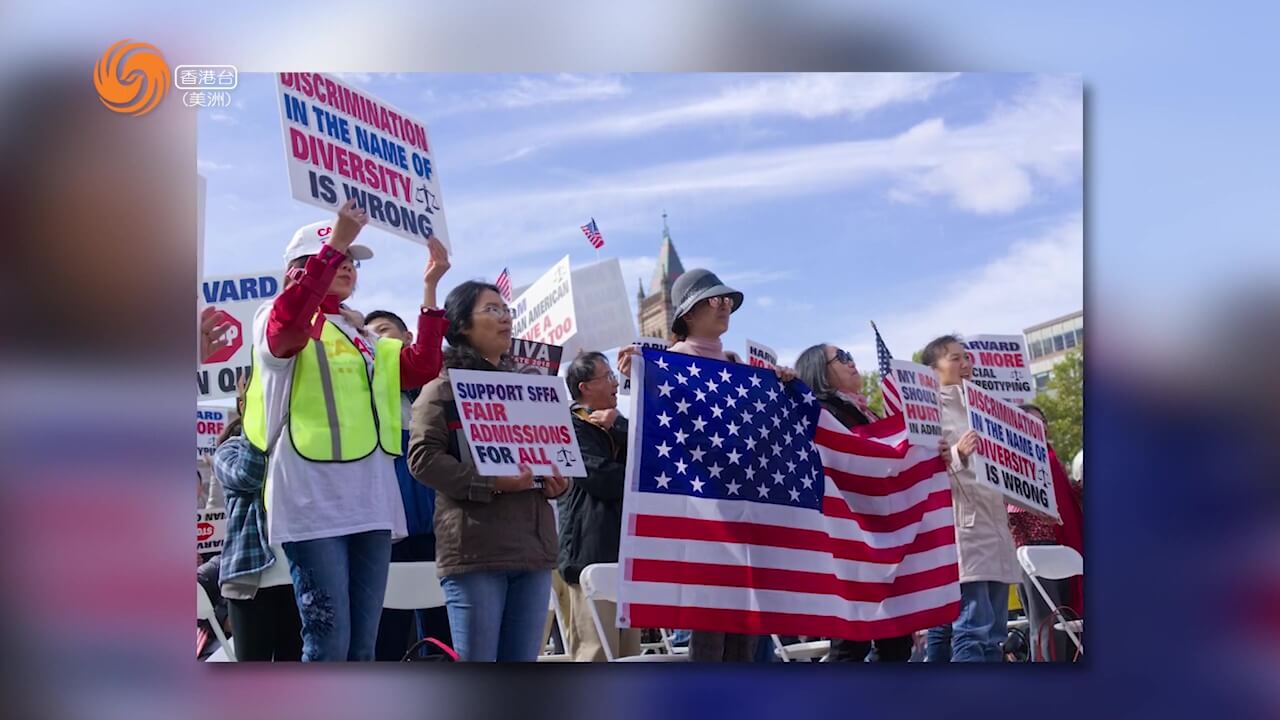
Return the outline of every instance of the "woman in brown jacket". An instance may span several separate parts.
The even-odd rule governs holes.
[[[444,356],[444,373],[425,387],[413,407],[408,462],[413,477],[437,491],[434,525],[437,544],[436,561],[446,599],[453,645],[462,661],[535,661],[541,646],[550,594],[551,572],[557,561],[558,542],[553,511],[547,500],[565,493],[568,484],[555,467],[551,478],[535,479],[530,467],[522,465],[519,476],[485,477],[477,472],[463,431],[448,376],[448,368],[494,371],[513,371],[507,354],[511,340],[511,315],[496,286],[471,280],[455,288],[446,299],[447,338],[450,348]]]

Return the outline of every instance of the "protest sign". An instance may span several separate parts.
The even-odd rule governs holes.
[[[448,373],[465,436],[479,474],[485,476],[518,476],[520,463],[531,466],[536,474],[549,475],[553,464],[567,477],[583,477],[587,474],[572,423],[569,397],[563,378],[552,376],[453,369]]]
[[[225,533],[226,513],[224,508],[215,509],[196,512],[196,537],[198,553],[212,553],[221,551],[225,540]]]
[[[196,376],[197,384],[197,400],[209,400],[235,397],[237,379],[249,373],[254,315],[263,302],[269,302],[277,296],[282,288],[281,275],[277,271],[207,278],[201,284],[197,299],[197,307],[214,305],[230,319],[231,326],[226,336],[230,344],[198,364]]]
[[[1002,493],[1008,502],[1055,519],[1059,517],[1048,459],[1048,450],[1044,427],[1038,418],[967,380],[962,388],[970,428],[979,434],[978,448],[971,460],[977,463],[974,468],[978,481]]]
[[[563,351],[562,347],[521,339],[513,338],[510,348],[510,354],[518,373],[555,376],[559,371]]]
[[[935,371],[927,366],[899,359],[890,359],[890,367],[902,401],[909,443],[934,448],[943,434],[939,393],[939,381]]]
[[[758,367],[770,369],[776,369],[778,357],[777,351],[767,346],[747,338],[746,342],[748,363],[753,367]]]
[[[331,76],[318,73],[278,73],[276,83],[290,186],[295,199],[333,212],[352,197],[367,211],[370,225],[423,245],[432,234],[450,247],[435,160],[424,123],[364,91],[355,89]]]
[[[567,357],[575,357],[578,351],[604,351],[624,345],[637,335],[636,328],[619,261],[615,258],[571,269],[573,306],[578,330],[565,345]]]
[[[968,338],[964,343],[973,367],[972,382],[982,388],[1002,399],[1018,404],[1029,402],[1034,398],[1035,392],[1027,359],[1024,338],[1020,335],[976,335]]]
[[[568,256],[567,255],[536,281],[512,303],[513,312],[512,337],[561,346],[565,346],[578,330],[573,297],[573,290]]]
[[[651,348],[661,350],[667,349],[668,345],[663,339],[657,338],[639,337],[631,344],[639,349]],[[621,379],[619,389],[619,395],[630,395],[631,387],[631,378],[629,374]],[[633,357],[633,362],[631,367],[634,369],[637,358]]]
[[[198,407],[196,411],[196,429],[197,457],[211,457],[215,449],[216,440],[226,426],[230,419],[228,410],[222,408],[208,407]]]

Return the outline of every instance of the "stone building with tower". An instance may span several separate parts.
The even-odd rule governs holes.
[[[640,336],[660,338],[669,342],[673,340],[670,329],[673,318],[672,286],[676,279],[685,272],[684,268],[670,236],[666,213],[663,213],[663,238],[658,257],[658,261],[647,292],[641,280],[637,295],[638,317],[637,317]]]

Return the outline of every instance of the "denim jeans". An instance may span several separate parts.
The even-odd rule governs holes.
[[[961,582],[961,605],[959,617],[951,625],[932,628],[927,633],[926,662],[1003,662],[1000,644],[1007,636],[1008,608],[1008,584],[994,582]]]
[[[479,571],[446,576],[441,582],[447,603],[453,647],[463,662],[531,662],[536,660],[543,643],[551,589],[551,570],[536,571]]]
[[[375,656],[376,637],[384,599],[391,553],[390,531],[382,530],[337,537],[282,544],[288,560],[296,599],[302,623],[303,661],[372,661]]]

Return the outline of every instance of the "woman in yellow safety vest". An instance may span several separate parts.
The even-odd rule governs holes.
[[[401,390],[420,387],[440,373],[444,312],[436,308],[436,284],[449,267],[447,251],[435,237],[429,239],[430,257],[424,275],[423,302],[413,345],[378,337],[365,330],[362,315],[343,304],[355,290],[359,262],[373,257],[371,249],[353,243],[368,217],[350,200],[339,210],[336,222],[320,222],[298,229],[284,254],[289,268],[282,293],[255,316],[253,362],[244,423],[248,441],[269,455],[266,492],[269,543],[287,558],[301,620],[304,661],[373,660],[377,628],[384,597],[392,541],[405,536],[405,519],[393,462],[401,452]]]

